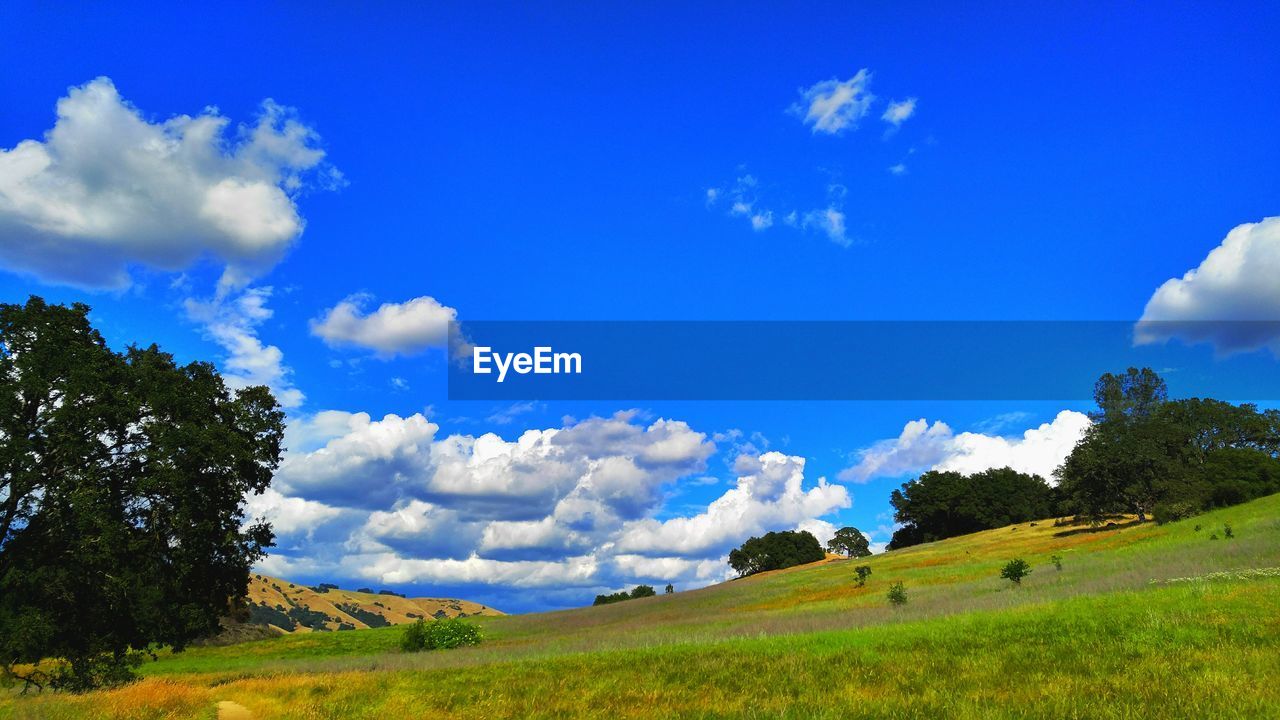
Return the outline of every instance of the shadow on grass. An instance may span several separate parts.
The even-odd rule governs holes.
[[[1109,532],[1139,525],[1145,522],[1137,519],[1133,519],[1125,522],[1118,523],[1113,521],[1109,521],[1101,525],[1093,525],[1055,532],[1053,537],[1067,537],[1076,535]]]

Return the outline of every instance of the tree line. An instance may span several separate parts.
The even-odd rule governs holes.
[[[955,472],[928,471],[890,494],[899,527],[888,546],[893,549],[1041,518],[1075,516],[1096,522],[1116,514],[1133,514],[1140,523],[1151,518],[1161,522],[1187,517],[1212,508],[1233,505],[1280,491],[1280,411],[1260,411],[1256,405],[1197,398],[1169,400],[1166,382],[1150,368],[1130,368],[1125,373],[1101,375],[1094,388],[1095,411],[1090,413],[1091,425],[1055,474],[1056,486],[1039,476],[1002,468],[967,475]]]

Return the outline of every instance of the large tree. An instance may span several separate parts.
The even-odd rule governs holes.
[[[872,554],[869,547],[869,543],[866,537],[854,527],[843,527],[835,532],[834,536],[828,543],[827,548],[829,552],[846,555],[851,558],[862,558]]]
[[[813,535],[807,531],[782,531],[766,533],[763,537],[751,537],[741,547],[731,551],[728,558],[730,566],[742,576],[823,560],[826,556],[821,545]]]
[[[1041,476],[1024,474],[1008,468],[999,468],[968,475],[952,471],[929,471],[892,492],[890,501],[895,509],[895,520],[903,526],[894,533],[888,547],[894,549],[955,536],[1051,516],[1057,512],[1056,493]]]
[[[200,362],[181,365],[154,346],[114,352],[90,325],[87,305],[59,306],[33,297],[24,305],[0,305],[0,662],[6,668],[55,656],[67,660],[52,681],[73,690],[126,679],[143,651],[159,644],[181,650],[190,640],[216,632],[220,618],[246,594],[250,567],[273,541],[269,525],[247,524],[243,504],[246,494],[265,490],[280,459],[284,417],[272,395],[262,386],[230,392],[212,365]]]
[[[1135,513],[1141,522],[1153,513],[1167,517],[1185,516],[1208,507],[1232,504],[1280,490],[1280,414],[1273,410],[1261,412],[1252,404],[1235,405],[1212,399],[1168,400],[1163,380],[1150,369],[1130,369],[1123,375],[1103,374],[1095,387],[1095,421],[1057,472],[1061,492],[1072,511],[1096,520],[1112,513]]]

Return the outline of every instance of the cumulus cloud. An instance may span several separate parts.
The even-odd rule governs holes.
[[[290,424],[288,440],[301,446],[288,452],[276,479],[272,506],[288,506],[292,499],[303,499],[296,511],[338,508],[359,518],[345,539],[313,552],[328,555],[327,572],[385,583],[440,583],[546,589],[572,587],[601,591],[643,581],[677,582],[686,587],[726,578],[725,552],[751,534],[802,527],[825,537],[835,529],[821,517],[851,503],[843,486],[804,480],[804,459],[774,452],[760,454],[733,487],[694,516],[656,518],[666,505],[667,491],[681,480],[701,481],[715,446],[708,436],[675,419],[642,420],[635,411],[565,423],[562,427],[526,431],[511,441],[493,434],[441,436],[438,426],[421,415],[373,417],[329,411],[302,418]],[[279,567],[316,568],[294,552]]]
[[[421,296],[402,303],[384,303],[372,312],[366,313],[363,308],[370,299],[368,295],[353,295],[340,302],[311,323],[311,331],[331,346],[353,346],[373,350],[384,356],[405,355],[416,353],[431,347],[442,347],[448,342],[449,323],[457,320],[457,310],[442,304],[431,296]]]
[[[1197,267],[1162,284],[1148,301],[1135,330],[1135,341],[1140,344],[1163,342],[1176,337],[1192,343],[1210,343],[1223,353],[1255,350],[1266,346],[1280,356],[1280,255],[1280,217],[1268,217],[1259,222],[1242,224],[1232,229]]]
[[[317,527],[341,515],[343,510],[318,502],[297,497],[287,497],[273,488],[269,488],[260,495],[250,495],[246,501],[246,517],[252,520],[267,520],[278,536],[300,534],[309,537]]]
[[[881,117],[883,121],[890,124],[895,128],[899,126],[908,119],[913,116],[916,108],[917,99],[913,97],[900,101],[892,101],[889,103]]]
[[[226,355],[221,368],[224,381],[232,390],[261,384],[269,387],[281,405],[286,408],[295,408],[302,404],[306,396],[292,384],[292,370],[284,364],[282,351],[276,346],[263,343],[258,336],[258,327],[273,315],[266,304],[272,293],[272,287],[245,288],[229,295],[221,291],[212,299],[203,301],[189,298],[184,304],[188,317],[202,325],[207,336],[224,349]]]
[[[55,124],[41,140],[25,139],[9,150],[0,148],[0,262],[13,270],[35,274],[44,280],[88,287],[120,288],[130,284],[129,267],[135,264],[174,272],[206,257],[220,261],[240,283],[272,266],[303,231],[304,224],[294,197],[306,186],[332,187],[343,183],[340,173],[326,165],[317,134],[286,107],[267,99],[254,122],[229,131],[231,122],[214,108],[153,123],[121,96],[110,79],[102,77],[72,89],[57,103]]]
[[[1052,482],[1052,475],[1082,436],[1090,423],[1086,415],[1073,411],[1062,411],[1050,422],[1027,430],[1017,438],[971,432],[956,433],[945,423],[938,421],[930,424],[925,418],[908,422],[897,438],[882,440],[859,452],[857,463],[840,472],[838,479],[849,482],[865,482],[876,477],[894,477],[931,470],[954,471],[970,474],[992,468],[1009,467],[1021,472],[1039,475]]]
[[[629,524],[618,539],[617,547],[620,552],[649,556],[693,557],[723,554],[747,537],[775,529],[788,529],[810,520],[851,505],[851,498],[843,486],[829,484],[821,477],[812,488],[804,489],[804,458],[770,451],[759,458],[760,469],[757,473],[739,478],[736,486],[711,503],[703,513],[690,517],[678,517],[663,521],[645,519]]]
[[[875,99],[868,88],[871,77],[869,70],[864,68],[847,80],[843,81],[833,78],[800,90],[801,99],[791,107],[790,111],[800,117],[804,123],[810,126],[813,133],[840,134],[847,130],[856,129],[859,121],[866,115]]]

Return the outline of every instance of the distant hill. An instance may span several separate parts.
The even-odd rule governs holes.
[[[253,574],[250,579],[247,601],[250,612],[249,624],[265,625],[281,633],[321,632],[380,627],[410,623],[419,618],[442,618],[504,615],[500,610],[465,600],[436,598],[407,598],[391,594],[345,590],[326,585],[308,586],[261,574]]]

